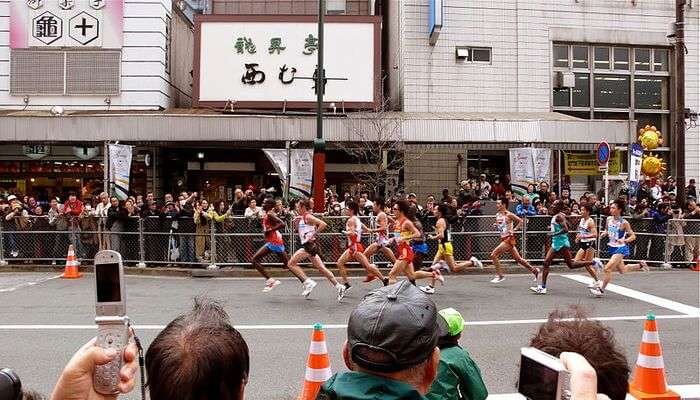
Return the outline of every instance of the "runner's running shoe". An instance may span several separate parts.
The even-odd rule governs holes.
[[[547,293],[547,289],[542,287],[538,285],[539,286],[534,287],[530,287],[530,290],[536,294],[541,295],[546,295]]]
[[[504,281],[505,280],[505,276],[500,276],[496,275],[490,282],[491,283],[500,283]]]
[[[603,290],[599,287],[597,287],[597,286],[588,290],[596,297],[602,297],[604,294]]]
[[[274,279],[275,278],[271,278],[266,281],[266,285],[262,290],[262,292],[266,293],[271,291],[272,290],[277,286],[281,284],[281,281]]]
[[[426,285],[424,286],[420,286],[419,289],[423,292],[427,294],[433,294],[435,293],[435,289],[431,286],[430,285]]]
[[[437,269],[433,271],[433,278],[440,282],[444,285],[445,281],[445,279],[439,269]]]
[[[478,259],[477,258],[472,256],[470,259],[470,260],[474,265],[480,269],[483,269],[484,267],[483,262],[482,262]]]
[[[343,298],[345,297],[346,291],[347,290],[346,286],[342,284],[338,284],[336,287],[337,291],[337,299],[338,303],[341,303]]]
[[[307,297],[308,297],[317,284],[314,280],[310,279],[308,279],[303,283],[303,287],[302,296]]]

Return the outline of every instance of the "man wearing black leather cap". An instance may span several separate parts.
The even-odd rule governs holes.
[[[439,357],[438,339],[447,333],[447,326],[443,318],[439,317],[435,304],[418,289],[407,281],[401,281],[369,293],[350,315],[347,332],[347,338],[343,350],[343,358],[350,371],[337,373],[323,385],[317,399],[357,400],[384,399],[421,400],[429,390],[437,372]]]

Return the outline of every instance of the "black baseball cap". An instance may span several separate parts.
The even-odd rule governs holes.
[[[371,371],[388,373],[401,371],[425,361],[432,353],[437,345],[439,338],[447,334],[448,328],[445,320],[438,315],[436,306],[426,295],[409,282],[404,280],[395,284],[380,288],[369,293],[353,311],[350,316],[347,329],[349,350],[352,361],[361,367]]]

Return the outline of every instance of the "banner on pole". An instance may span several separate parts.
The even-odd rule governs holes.
[[[642,146],[634,142],[630,147],[629,178],[629,186],[630,190],[629,194],[632,195],[636,194],[641,182],[642,178],[641,174],[641,170],[643,151]]]
[[[312,187],[313,165],[313,149],[290,149],[289,153],[291,169],[290,176],[290,195],[297,197],[310,197]],[[287,159],[288,155],[286,149],[262,149],[273,165],[283,185],[284,185],[288,174],[287,165]]]
[[[132,156],[132,147],[128,145],[109,144],[109,185],[111,195],[116,196],[119,200],[123,200],[127,199],[129,190],[130,175]]]
[[[538,148],[527,147],[523,148],[515,148],[509,149],[510,153],[510,171],[512,188],[515,194],[521,196],[526,193],[528,185],[544,182],[550,183],[551,175],[551,157],[552,153],[551,149],[544,149]]]

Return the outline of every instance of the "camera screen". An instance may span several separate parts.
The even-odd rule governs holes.
[[[520,373],[518,387],[518,391],[527,398],[533,400],[556,400],[558,377],[558,372],[543,365],[523,355],[521,359]]]
[[[100,264],[95,268],[96,280],[97,302],[117,302],[121,301],[120,281],[119,272],[119,264]]]

